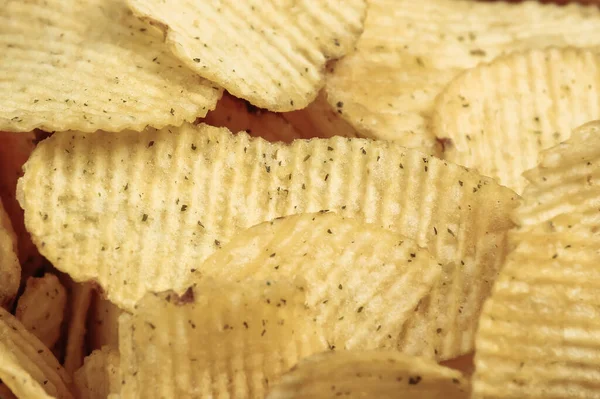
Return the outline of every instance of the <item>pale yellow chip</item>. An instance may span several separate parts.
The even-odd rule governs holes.
[[[209,112],[202,121],[207,124],[218,127],[225,127],[234,132],[245,131],[253,137],[261,137],[272,142],[280,141],[285,142],[289,142],[299,138],[305,138],[285,119],[281,115],[255,107],[246,101],[225,93],[219,101],[215,110]]]
[[[85,353],[86,322],[91,301],[94,290],[92,283],[77,283],[71,282],[69,289],[69,300],[70,306],[69,313],[67,337],[64,366],[69,373],[73,373],[82,366]]]
[[[397,141],[408,147],[432,148],[436,140],[428,128],[435,98],[450,81],[462,71],[491,60],[504,53],[535,48],[543,48],[549,45],[600,46],[600,9],[572,4],[567,6],[545,5],[530,1],[517,4],[502,2],[480,2],[460,0],[370,0],[364,33],[359,40],[356,51],[339,61],[328,75],[326,89],[329,101],[363,136]]]
[[[49,131],[76,129],[89,132],[99,129],[118,131],[125,129],[141,130],[147,126],[162,127],[194,120],[214,107],[221,94],[221,90],[188,69],[172,55],[163,41],[162,35],[133,16],[123,0],[33,0],[7,2],[0,10],[0,46],[3,50],[3,61],[0,67],[0,91],[7,94],[0,99],[0,130],[24,132],[39,128]]]
[[[223,283],[209,281],[188,289],[181,297],[173,293],[148,294],[137,306],[132,315],[125,313],[120,317],[120,344],[122,382],[121,397],[126,398],[134,397],[147,398],[214,397],[247,398],[263,398],[267,390],[280,376],[303,358],[327,349],[325,340],[310,311],[305,308],[302,289],[290,284],[271,282]]]
[[[16,236],[11,224],[11,222],[0,200],[0,307],[8,308],[12,304],[13,300],[16,295],[19,288],[21,272],[21,267],[17,255],[17,247]]]
[[[22,272],[21,277],[22,281],[36,272],[41,265],[42,259],[25,228],[23,211],[16,199],[16,193],[17,181],[23,175],[22,166],[27,160],[34,148],[35,133],[31,132],[21,133],[0,132],[0,196],[11,222],[17,238],[18,250],[18,255],[22,268]]]
[[[52,349],[59,339],[61,334],[61,328],[65,313],[65,309],[67,298],[67,291],[56,276],[49,273],[40,278],[30,277],[27,281],[23,294],[18,299],[15,315],[20,322],[47,347]]]
[[[339,397],[355,399],[362,398],[381,398],[468,399],[470,390],[469,382],[457,371],[439,365],[429,359],[414,357],[391,351],[337,351],[314,355],[302,361],[288,373],[284,375],[267,396],[267,399],[326,399]]]
[[[121,387],[120,372],[120,360],[118,350],[107,347],[93,351],[90,355],[85,358],[83,366],[75,372],[73,377],[75,389],[79,399],[106,399],[109,394],[115,394],[119,392]]]
[[[600,300],[598,294],[600,287],[600,237],[586,233],[568,232],[547,233],[543,236],[521,235],[517,248],[507,257],[507,261],[494,287],[491,298],[486,302],[480,322],[476,340],[475,371],[473,384],[474,398],[596,398],[600,389]]]
[[[311,138],[316,137],[323,138],[327,138],[335,136],[352,137],[359,137],[358,132],[346,121],[341,116],[327,101],[325,91],[321,91],[315,100],[305,108],[300,110],[282,113],[282,117],[290,123],[302,138]]]
[[[432,122],[433,133],[438,137],[449,138],[449,145],[445,146],[444,158],[477,170],[484,175],[497,179],[500,183],[521,193],[527,184],[527,180],[521,176],[523,172],[537,165],[540,152],[567,139],[573,129],[588,121],[600,118],[600,51],[567,48],[561,49],[551,48],[544,50],[533,50],[498,58],[489,64],[483,64],[464,73],[451,82],[437,99]]]
[[[69,388],[70,377],[58,362],[50,350],[32,334],[13,316],[0,307],[0,380],[19,398],[46,398],[69,399],[74,398]]]
[[[584,226],[589,228],[600,227],[600,218],[597,213],[600,206],[600,121],[595,121],[584,125],[574,130],[570,139],[561,144],[542,152],[539,166],[523,174],[530,183],[523,193],[523,204],[515,210],[514,219],[516,223],[524,228],[544,223],[548,223],[552,230],[571,230],[571,226],[576,224],[580,227]]]
[[[122,312],[122,310],[108,300],[103,298],[99,293],[95,293],[89,310],[87,342],[91,350],[100,349],[105,346],[113,348],[118,348],[118,319]]]
[[[306,285],[306,305],[315,312],[317,323],[322,326],[330,348],[341,349],[368,349],[387,348],[403,350],[398,338],[406,321],[412,317],[417,306],[439,281],[442,269],[431,255],[411,240],[374,225],[369,225],[358,219],[349,219],[330,213],[294,215],[258,225],[238,234],[197,269],[195,274],[200,277],[208,276],[220,280],[242,281],[247,279],[266,280],[303,280]]]
[[[235,0],[213,1],[191,0],[127,0],[128,4],[141,19],[163,30],[167,44],[182,63],[201,76],[223,87],[236,97],[245,99],[256,106],[273,111],[289,111],[304,108],[316,97],[319,90],[324,84],[325,63],[329,60],[339,58],[351,51],[362,31],[367,7],[366,0],[333,0],[272,1],[255,0],[239,1]]]
[[[403,338],[411,343],[411,353],[437,353],[440,358],[450,358],[472,351],[473,334],[482,301],[487,295],[504,257],[506,230],[512,226],[509,213],[516,203],[516,196],[512,191],[461,167],[388,142],[336,137],[331,139],[297,140],[290,145],[272,143],[204,125],[186,125],[157,131],[91,134],[57,133],[37,147],[26,166],[25,176],[19,181],[19,200],[25,211],[26,223],[42,253],[59,269],[70,274],[76,280],[95,280],[104,289],[108,298],[119,306],[131,309],[146,291],[183,290],[190,275],[204,260],[241,230],[277,217],[327,209],[383,227],[414,240],[444,265],[442,279],[432,298],[419,308],[424,318],[435,321],[419,332]]]

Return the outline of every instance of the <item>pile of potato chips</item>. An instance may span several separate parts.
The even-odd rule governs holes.
[[[600,9],[597,5],[463,0],[220,0],[0,0],[0,335],[0,398],[288,398],[600,398]]]

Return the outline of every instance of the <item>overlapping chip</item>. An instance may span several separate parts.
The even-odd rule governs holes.
[[[7,94],[0,99],[0,130],[26,132],[39,128],[49,131],[76,129],[84,131],[136,129],[141,130],[147,126],[161,127],[195,120],[214,107],[221,94],[221,90],[185,67],[170,52],[159,33],[134,17],[123,0],[35,0],[31,1],[7,1],[0,9],[0,46],[3,50],[3,60],[0,66],[0,91]]]
[[[422,317],[418,324],[427,327],[403,338],[411,352],[450,358],[471,351],[474,330],[482,301],[487,295],[504,257],[506,230],[513,225],[508,216],[516,201],[514,192],[461,167],[388,142],[336,137],[325,140],[296,140],[290,145],[276,144],[204,125],[184,125],[159,131],[83,134],[58,133],[40,144],[26,165],[26,172],[19,184],[19,200],[25,211],[26,223],[42,253],[59,269],[68,273],[76,280],[95,280],[105,289],[107,297],[116,304],[129,309],[146,291],[183,290],[190,275],[204,260],[241,230],[277,217],[327,209],[387,228],[414,240],[444,265],[442,279],[430,298],[418,307]]]
[[[24,325],[26,329],[34,335],[47,347],[52,349],[60,337],[62,324],[65,314],[65,309],[67,298],[67,294],[64,287],[56,276],[51,274],[47,274],[39,278],[30,277],[27,281],[23,294],[19,297],[15,313],[16,318]]]
[[[49,349],[23,326],[18,320],[4,309],[0,308],[0,379],[18,398],[46,398],[69,399],[74,398],[69,388],[70,378]]]
[[[259,0],[243,1],[229,0],[217,2],[170,0],[127,0],[128,4],[140,18],[163,30],[167,44],[182,63],[203,77],[218,84],[237,97],[245,99],[256,106],[274,111],[288,111],[304,108],[316,97],[319,90],[324,84],[325,63],[329,60],[339,58],[351,50],[362,31],[367,5],[365,0],[347,0],[342,3],[323,0],[307,0],[292,2],[267,2]]]
[[[477,170],[484,175],[492,177],[521,194],[527,182],[521,173],[537,165],[539,152],[567,139],[573,129],[588,121],[600,118],[600,50],[593,51],[571,48],[543,50],[533,50],[523,53],[515,53],[467,71],[452,81],[437,99],[432,124],[433,133],[439,137],[450,138],[450,144],[445,147],[444,158]]]
[[[92,283],[77,283],[71,282],[69,289],[69,301],[70,305],[68,323],[67,340],[64,365],[66,370],[70,373],[73,373],[82,366],[85,354],[85,348],[86,322],[89,308],[94,290]]]
[[[369,225],[358,219],[349,219],[330,213],[294,215],[255,226],[235,236],[196,270],[196,275],[213,277],[217,280],[243,281],[247,279],[284,281],[301,279],[306,285],[306,305],[315,312],[316,321],[322,327],[330,347],[338,349],[369,349],[386,348],[402,350],[398,340],[404,324],[414,315],[414,310],[439,281],[442,270],[433,257],[414,241],[373,225]]]
[[[119,393],[121,384],[120,375],[120,360],[118,350],[107,347],[93,351],[90,355],[85,358],[83,366],[75,372],[73,377],[75,388],[80,399],[105,399],[111,394],[115,394]]]
[[[17,255],[17,247],[16,236],[14,232],[9,218],[1,202],[0,203],[0,293],[0,307],[9,307],[18,291],[20,282],[21,270],[20,264]]]
[[[432,148],[435,144],[434,135],[428,130],[435,96],[458,74],[483,62],[488,62],[502,54],[534,48],[544,48],[550,45],[591,47],[600,45],[600,12],[597,8],[571,4],[567,6],[545,5],[530,1],[516,4],[502,2],[484,3],[462,0],[371,0],[363,34],[358,42],[356,51],[340,60],[328,75],[326,89],[328,101],[364,136],[398,141],[408,147]]]
[[[304,306],[304,295],[301,289],[291,284],[266,281],[237,284],[224,284],[213,280],[190,288],[181,297],[173,293],[149,294],[138,304],[132,315],[125,313],[120,318],[120,346],[122,380],[121,397],[159,398],[168,397],[235,397],[262,398],[272,384],[302,358],[327,349],[327,345],[310,312]]]
[[[459,372],[439,365],[428,359],[409,356],[397,352],[387,351],[338,351],[314,355],[302,361],[292,370],[283,376],[281,380],[267,395],[267,399],[320,399],[340,397],[357,398],[382,398],[465,399],[469,397],[469,382]]]
[[[100,349],[106,346],[113,348],[118,348],[118,318],[122,312],[120,308],[104,298],[97,292],[93,298],[92,302],[90,306],[87,331],[87,343],[89,348],[94,349]]]

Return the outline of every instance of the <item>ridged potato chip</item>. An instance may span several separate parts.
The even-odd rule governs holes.
[[[277,217],[326,209],[389,229],[414,240],[444,265],[442,279],[430,298],[419,307],[424,320],[434,320],[426,329],[403,338],[411,343],[411,353],[436,352],[440,358],[451,358],[471,351],[474,330],[482,301],[487,295],[504,257],[506,230],[513,226],[508,214],[516,204],[516,194],[490,180],[458,166],[390,142],[343,138],[296,140],[290,145],[272,143],[204,125],[186,125],[157,131],[90,134],[57,133],[38,145],[25,167],[26,173],[19,183],[19,200],[25,211],[26,224],[42,253],[59,269],[70,274],[76,280],[95,280],[105,289],[107,297],[117,305],[131,309],[146,291],[184,290],[192,269],[198,269],[204,260],[241,230]]]
[[[202,121],[207,124],[218,127],[225,127],[234,132],[245,131],[252,136],[257,137],[261,137],[269,141],[276,142],[276,141],[289,142],[301,137],[300,132],[295,129],[294,126],[284,119],[281,115],[255,107],[246,101],[225,93],[219,101],[215,110],[209,112]]]
[[[597,398],[600,390],[600,299],[598,295],[600,274],[600,236],[587,233],[569,231],[549,233],[542,235],[521,235],[517,247],[509,256],[494,286],[492,296],[485,304],[476,339],[475,370],[473,384],[474,398]]]
[[[8,387],[14,395],[20,398],[42,398],[73,399],[70,389],[70,377],[58,362],[50,350],[32,334],[13,316],[0,307],[0,378]]]
[[[113,348],[118,348],[118,317],[122,314],[122,310],[108,300],[103,298],[98,292],[93,297],[89,312],[87,341],[89,348],[93,350],[102,348],[106,346]]]
[[[524,228],[530,227],[534,228],[545,222],[551,230],[569,231],[573,228],[598,228],[600,224],[598,213],[600,205],[600,121],[594,121],[586,124],[574,130],[569,140],[543,152],[540,157],[540,164],[535,168],[527,171],[524,175],[530,183],[524,191],[522,205],[515,210],[513,217],[516,223]]]
[[[151,25],[159,27],[164,32],[167,44],[176,56],[188,67],[203,77],[223,87],[234,96],[247,100],[253,105],[273,111],[289,111],[304,108],[316,97],[319,90],[324,84],[325,63],[329,60],[339,58],[351,51],[362,30],[367,7],[366,0],[327,1],[323,0],[316,1],[312,0],[273,2],[250,0],[241,2],[234,0],[219,1],[145,0],[126,0],[134,13]]]
[[[17,247],[16,236],[12,227],[11,222],[0,200],[0,292],[0,307],[8,308],[12,304],[13,300],[16,295],[20,285],[21,267],[17,255]]]
[[[540,152],[567,139],[573,129],[588,121],[600,118],[600,50],[595,51],[572,48],[551,48],[544,50],[533,50],[523,53],[514,53],[467,71],[452,81],[437,99],[432,122],[433,133],[438,137],[449,138],[451,144],[445,147],[444,158],[477,170],[484,175],[497,179],[500,183],[521,193],[528,181],[522,176],[523,172],[537,165]]]
[[[399,141],[403,146],[430,149],[436,144],[434,136],[428,128],[435,98],[450,81],[461,72],[484,62],[488,62],[502,54],[552,45],[584,47],[600,46],[600,12],[597,8],[572,4],[567,6],[545,5],[530,1],[518,4],[510,4],[503,2],[485,3],[461,0],[370,0],[364,32],[357,43],[357,51],[341,59],[327,76],[326,92],[328,101],[364,136]]]
[[[69,373],[73,373],[82,366],[85,354],[84,351],[86,332],[86,322],[91,301],[94,290],[92,283],[80,283],[72,282],[69,288],[69,299],[70,305],[68,322],[67,343],[66,345],[64,367]]]
[[[25,228],[23,211],[16,199],[16,193],[17,181],[23,175],[22,167],[29,157],[35,146],[35,136],[34,132],[16,133],[4,132],[0,131],[0,197],[7,213],[10,219],[17,238],[18,254],[22,269],[21,276],[22,281],[34,274],[41,267],[42,259]]]
[[[118,350],[107,347],[93,351],[90,355],[85,358],[83,366],[75,372],[73,377],[75,388],[79,399],[105,399],[111,394],[119,393],[121,385],[120,374],[120,360]]]
[[[0,98],[0,130],[27,132],[37,128],[49,131],[60,131],[75,129],[88,132],[103,129],[114,131],[126,129],[142,130],[147,126],[162,127],[194,120],[213,108],[221,94],[221,90],[185,67],[170,53],[160,34],[133,16],[123,0],[32,0],[28,1],[7,1],[0,9],[0,46],[3,50],[3,61],[0,65],[0,91],[8,94]]]
[[[229,397],[234,398],[263,398],[269,386],[301,359],[327,349],[326,343],[310,312],[304,306],[304,296],[302,289],[291,284],[271,282],[251,282],[237,284],[209,281],[190,288],[181,296],[172,293],[148,294],[138,304],[132,315],[125,313],[120,317],[120,345],[122,382],[121,397],[128,398]]]
[[[306,305],[315,312],[317,324],[321,325],[330,347],[337,349],[367,349],[388,348],[402,350],[398,340],[406,321],[412,317],[417,306],[439,281],[442,270],[433,257],[413,241],[376,226],[365,224],[361,219],[349,219],[330,213],[295,215],[264,223],[241,232],[208,259],[197,271],[199,276],[209,276],[219,281],[224,280],[244,281],[248,279],[284,281],[300,279],[306,282]]]
[[[350,398],[383,398],[468,399],[470,390],[469,382],[457,371],[438,365],[432,360],[410,356],[390,351],[337,351],[314,355],[302,361],[289,372],[282,377],[280,382],[274,386],[266,399],[322,399],[339,397]]]
[[[59,339],[61,334],[62,323],[65,315],[65,309],[67,298],[66,290],[55,275],[50,274],[46,274],[40,278],[30,277],[27,281],[23,294],[19,297],[15,313],[15,317],[24,325],[26,329],[34,335],[47,347],[52,349]]]

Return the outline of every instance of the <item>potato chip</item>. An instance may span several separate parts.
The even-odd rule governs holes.
[[[6,385],[1,382],[0,383],[0,398],[5,399],[18,399]],[[40,391],[40,396],[42,395]]]
[[[249,282],[242,284],[221,284],[214,280],[188,289],[182,296],[171,293],[146,295],[131,315],[124,313],[120,318],[120,343],[122,386],[121,397],[159,398],[204,397],[263,398],[269,386],[301,359],[326,349],[327,345],[311,314],[304,306],[304,295],[301,289],[290,284],[271,282]]]
[[[18,299],[15,315],[20,322],[47,347],[52,349],[60,337],[61,333],[61,328],[65,313],[67,294],[65,289],[56,276],[51,274],[47,274],[40,278],[30,277],[27,281],[24,292]]]
[[[82,366],[85,353],[86,322],[89,308],[94,290],[92,283],[72,283],[70,287],[69,299],[70,305],[70,313],[68,323],[67,342],[65,352],[65,359],[64,364],[65,368],[69,373],[73,373]]]
[[[35,135],[33,132],[21,133],[0,132],[0,197],[3,203],[17,237],[18,251],[18,255],[22,268],[21,277],[22,281],[34,274],[41,265],[42,259],[25,228],[23,211],[16,199],[16,188],[18,179],[22,176],[22,166],[27,160],[34,148]]]
[[[364,136],[397,141],[406,146],[431,149],[436,143],[434,136],[428,128],[435,98],[450,81],[462,71],[491,60],[504,53],[535,48],[544,48],[550,45],[589,47],[600,45],[600,9],[572,4],[564,7],[545,5],[530,1],[518,4],[508,4],[504,2],[487,3],[459,0],[370,0],[364,32],[358,42],[356,51],[340,60],[327,76],[326,92],[329,103]]]
[[[315,100],[305,108],[300,110],[282,113],[282,117],[290,123],[302,138],[312,138],[316,137],[323,138],[327,138],[335,136],[352,137],[360,137],[355,129],[338,114],[328,103],[324,91],[321,91]]]
[[[120,375],[120,362],[118,350],[105,347],[100,350],[93,351],[90,355],[85,358],[83,366],[74,373],[74,383],[79,399],[106,399],[110,393],[119,393],[121,384]]]
[[[337,351],[317,354],[302,361],[288,373],[283,376],[278,384],[273,387],[266,399],[321,399],[338,397],[351,398],[395,398],[456,399],[469,397],[469,382],[459,372],[439,365],[428,359],[410,356],[391,351]]]
[[[468,354],[452,359],[446,361],[441,363],[441,365],[447,367],[460,371],[464,375],[469,377],[473,374],[474,370],[474,354]]]
[[[99,129],[118,131],[125,129],[143,130],[147,125],[158,127],[192,121],[214,107],[222,91],[183,66],[169,51],[160,34],[132,16],[123,0],[32,0],[28,1],[10,1],[0,8],[0,46],[3,50],[3,61],[0,67],[0,91],[11,94],[0,98],[0,130],[27,132],[37,128],[49,131],[75,129],[89,132]]]
[[[87,342],[89,347],[93,350],[108,346],[112,348],[118,348],[118,319],[122,312],[117,306],[102,297],[99,293],[95,293],[89,311]]]
[[[303,138],[297,130],[287,121],[281,115],[255,107],[246,101],[235,97],[225,93],[218,103],[216,108],[208,113],[202,122],[218,127],[225,127],[234,132],[245,131],[252,136],[257,137],[261,137],[269,141],[275,142],[277,141],[290,142],[298,138]]]
[[[4,309],[0,308],[0,379],[12,392],[16,396],[20,398],[46,398],[69,399],[73,397],[69,389],[70,378],[49,349],[23,326],[18,320]]]
[[[532,50],[525,53],[514,53],[467,71],[451,82],[437,99],[432,124],[433,133],[439,137],[449,138],[451,144],[445,148],[444,158],[477,170],[484,175],[492,177],[521,194],[527,183],[521,173],[537,165],[539,152],[565,140],[570,136],[572,129],[590,120],[600,118],[600,52],[570,48],[560,49],[552,48],[544,50]]]
[[[0,293],[0,307],[8,308],[11,304],[18,291],[20,282],[21,268],[16,254],[17,248],[16,237],[9,218],[1,202],[0,203]]]
[[[475,398],[596,398],[600,389],[600,299],[598,295],[600,272],[600,236],[569,231],[536,236],[522,235],[518,246],[508,257],[505,265],[494,286],[492,295],[485,305],[477,335],[473,389]]]
[[[164,31],[167,44],[176,56],[188,67],[203,77],[223,87],[234,96],[247,100],[255,106],[273,111],[289,111],[304,108],[316,97],[319,90],[324,84],[325,63],[329,60],[339,58],[351,51],[362,31],[367,6],[365,0],[321,1],[272,2],[257,0],[240,1],[230,0],[217,2],[169,0],[126,0],[137,16]]]
[[[482,301],[487,295],[504,257],[506,230],[513,225],[508,215],[517,200],[512,191],[461,167],[388,142],[336,137],[330,139],[296,140],[290,145],[276,144],[204,125],[185,125],[159,131],[83,134],[58,133],[38,145],[25,167],[26,173],[19,183],[19,200],[25,210],[26,224],[42,253],[58,268],[79,281],[94,280],[106,291],[107,298],[119,306],[130,309],[147,291],[184,290],[191,274],[204,260],[241,230],[277,217],[328,209],[359,220],[384,227],[414,240],[443,264],[443,276],[431,299],[418,308],[425,319],[436,323],[417,322],[429,327],[403,339],[412,342],[411,353],[437,352],[440,358],[451,358],[471,351],[474,330]]]
[[[414,313],[414,309],[439,281],[442,269],[428,252],[420,248],[414,241],[373,225],[369,225],[358,219],[346,219],[330,213],[294,215],[258,225],[235,236],[196,270],[197,275],[213,277],[217,280],[306,280],[306,305],[315,312],[317,323],[322,326],[330,347],[341,349],[368,349],[385,348],[400,349],[398,339],[403,325]]]
[[[528,171],[524,175],[530,183],[523,193],[523,204],[515,210],[514,219],[522,227],[533,226],[546,222],[551,224],[553,230],[564,228],[570,230],[573,223],[568,221],[574,217],[577,225],[599,228],[600,224],[597,214],[600,205],[600,122],[596,121],[584,125],[574,130],[570,139],[541,153],[539,167]]]

